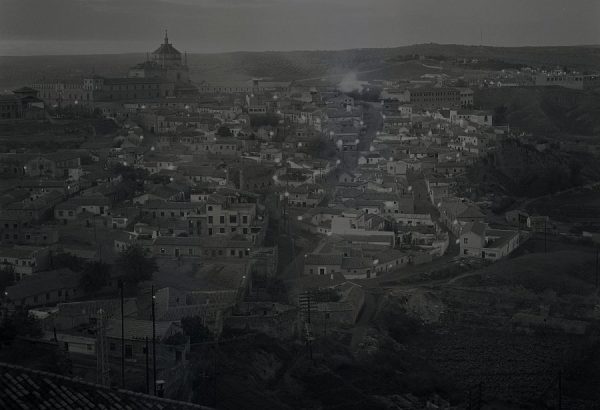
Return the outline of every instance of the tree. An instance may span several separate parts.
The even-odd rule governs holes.
[[[4,345],[10,345],[18,335],[19,336],[39,338],[43,334],[40,322],[27,312],[22,312],[18,311],[15,315],[4,319],[0,326],[0,347]]]
[[[181,319],[181,324],[185,335],[190,336],[190,343],[197,343],[205,341],[210,338],[210,333],[208,329],[204,326],[203,319],[198,316],[193,316],[191,317],[185,317]]]
[[[250,123],[253,128],[258,128],[262,126],[267,126],[276,127],[279,123],[280,119],[278,115],[271,113],[265,114],[250,115]]]
[[[154,273],[158,271],[158,267],[154,258],[148,256],[148,252],[138,246],[131,246],[122,252],[115,263],[122,270],[124,282],[128,284],[137,284],[142,281],[151,279]]]
[[[499,106],[495,107],[494,111],[493,118],[494,125],[505,125],[507,122],[508,107],[504,105]]]
[[[70,269],[75,272],[78,272],[82,270],[84,266],[84,261],[82,258],[66,253],[59,253],[51,257],[51,265],[53,269],[57,269],[66,268]]]
[[[81,285],[86,292],[93,293],[98,291],[108,284],[110,277],[110,266],[102,262],[89,262],[84,267],[80,282]]]
[[[226,126],[220,126],[216,133],[218,136],[225,137],[229,137],[233,136],[233,135],[230,129]]]
[[[0,267],[0,291],[3,292],[7,287],[12,285],[14,281],[14,269],[12,265],[5,265]]]

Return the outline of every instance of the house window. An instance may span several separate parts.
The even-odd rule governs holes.
[[[223,234],[225,233],[225,228],[220,228],[219,231],[222,235]]]
[[[221,215],[219,220],[220,224],[224,224],[225,222],[225,216],[223,215]]]
[[[229,220],[230,224],[236,224],[237,222],[237,216],[235,215],[230,215]]]
[[[468,244],[468,239],[466,236],[464,239],[463,237],[463,242],[464,244]]]

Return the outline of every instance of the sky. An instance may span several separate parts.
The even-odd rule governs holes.
[[[161,41],[167,28],[172,42],[182,51],[204,53],[238,51],[340,49],[374,47],[389,47],[432,42],[446,44],[480,44],[498,46],[519,46],[600,44],[600,0],[0,0],[0,55],[73,54],[97,54],[153,51]]]

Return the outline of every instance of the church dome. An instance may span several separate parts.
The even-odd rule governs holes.
[[[181,55],[181,54],[171,43],[170,45],[168,38],[166,30],[165,33],[164,43],[159,46],[153,53],[155,55]]]

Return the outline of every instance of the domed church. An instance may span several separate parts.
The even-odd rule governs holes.
[[[187,65],[187,55],[186,53],[182,62],[182,53],[175,48],[169,41],[167,31],[165,31],[164,43],[159,46],[152,54],[152,60],[148,57],[146,61],[135,66],[129,70],[129,77],[141,77],[146,78],[155,77],[159,77],[169,81],[189,83],[189,69]]]

